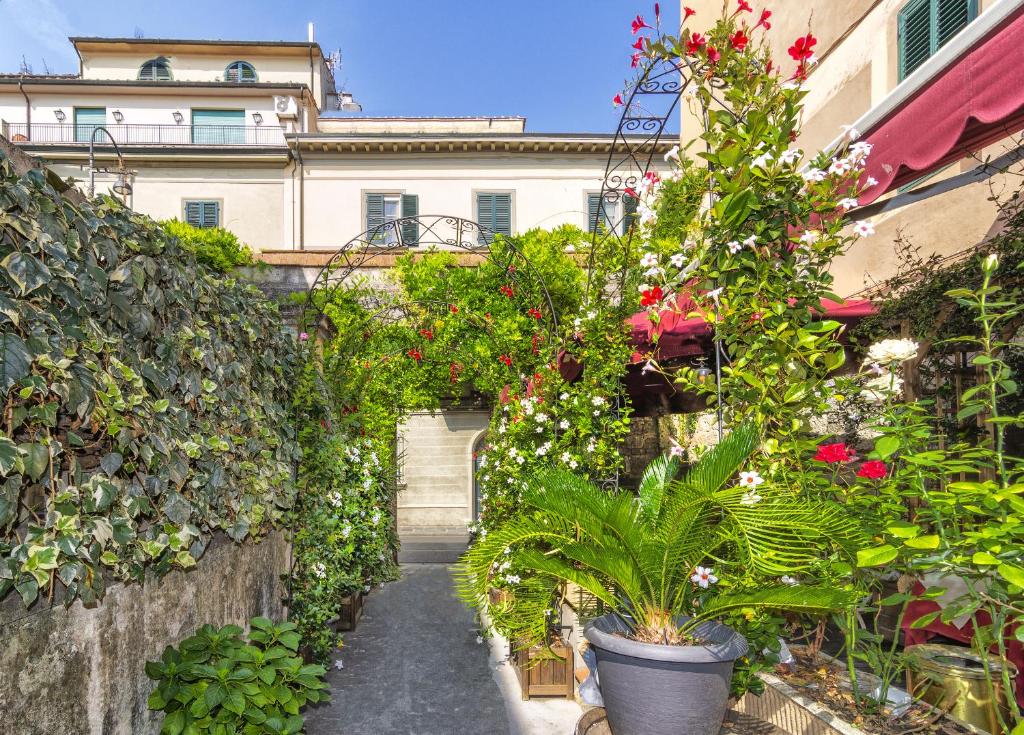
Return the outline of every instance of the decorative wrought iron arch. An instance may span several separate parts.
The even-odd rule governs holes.
[[[417,250],[428,251],[438,249],[475,255],[497,265],[518,282],[528,277],[538,289],[543,302],[540,306],[545,310],[552,345],[557,334],[558,316],[549,290],[542,276],[526,257],[514,236],[500,234],[471,220],[449,215],[417,215],[388,221],[362,232],[339,248],[321,269],[309,287],[300,320],[301,329],[309,331],[330,331],[331,327],[325,320],[324,307],[338,291],[348,288],[354,273],[380,256]],[[500,262],[494,256],[492,245],[498,238],[506,258]]]

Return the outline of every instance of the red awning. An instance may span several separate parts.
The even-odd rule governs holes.
[[[931,80],[906,103],[871,129],[861,131],[862,138],[873,145],[865,175],[874,177],[879,183],[865,191],[859,200],[862,206],[875,200],[883,194],[1021,130],[1024,125],[1024,7],[1022,7]]]
[[[650,359],[663,360],[706,354],[713,330],[701,316],[686,316],[696,310],[696,305],[689,296],[680,294],[676,298],[671,308],[660,311],[657,322],[652,321],[647,311],[634,314],[629,320],[632,331],[631,340],[634,347],[633,363]],[[868,299],[852,299],[841,303],[822,298],[822,316],[849,325],[878,311]]]

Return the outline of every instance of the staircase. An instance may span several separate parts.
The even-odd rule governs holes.
[[[398,559],[400,564],[430,563],[441,564],[454,564],[467,548],[469,537],[464,529],[433,528],[425,529],[400,529],[400,549]]]

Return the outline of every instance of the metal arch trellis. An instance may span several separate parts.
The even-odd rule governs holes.
[[[478,255],[519,279],[525,274],[538,288],[548,317],[549,337],[553,345],[557,334],[558,317],[551,295],[543,278],[524,254],[515,237],[500,234],[471,220],[451,215],[419,215],[391,220],[362,232],[337,250],[320,270],[309,287],[300,319],[301,329],[332,331],[325,314],[325,308],[337,293],[350,287],[352,274],[382,255],[439,249]],[[498,238],[506,258],[500,262],[496,258],[492,245]]]

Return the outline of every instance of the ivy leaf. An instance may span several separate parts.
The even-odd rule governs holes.
[[[5,332],[0,335],[0,392],[5,395],[11,387],[30,374],[31,356],[24,341],[16,334]]]
[[[34,256],[23,252],[17,251],[11,253],[0,263],[6,270],[8,275],[18,288],[20,295],[24,296],[50,281],[53,276],[44,263]]]
[[[100,462],[100,466],[104,473],[112,477],[123,464],[123,457],[120,453],[114,452],[110,452],[103,457]]]
[[[13,469],[21,473],[24,468],[21,452],[18,447],[13,441],[6,437],[0,437],[0,476],[7,476]]]
[[[49,466],[50,458],[49,448],[45,445],[40,443],[27,443],[19,445],[19,449],[22,453],[24,457],[24,465],[26,473],[33,481],[37,480],[45,473]]]

